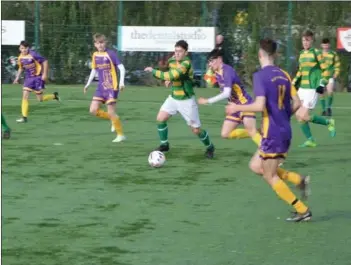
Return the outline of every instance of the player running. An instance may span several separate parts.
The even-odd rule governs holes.
[[[20,54],[18,58],[18,64],[19,68],[15,79],[13,83],[18,84],[19,79],[23,71],[25,71],[25,76],[23,88],[22,107],[21,105],[22,113],[22,117],[16,121],[22,123],[28,122],[29,102],[29,98],[30,92],[35,92],[37,98],[40,102],[44,101],[55,100],[60,101],[60,98],[58,92],[54,92],[53,94],[43,95],[45,87],[45,83],[47,79],[48,75],[48,70],[49,68],[47,59],[43,57],[38,53],[34,51],[30,50],[30,44],[26,41],[21,41],[19,48]]]
[[[2,139],[10,139],[11,134],[11,130],[7,123],[5,118],[2,112],[1,114],[1,123],[3,132],[2,133]]]
[[[229,65],[223,63],[223,50],[215,49],[211,51],[208,57],[208,64],[211,70],[215,73],[215,77],[219,85],[221,93],[216,96],[207,99],[200,97],[197,102],[202,105],[211,104],[226,99],[230,102],[233,102],[237,104],[251,104],[253,101],[250,95],[246,92],[236,71]],[[225,120],[223,123],[221,133],[222,138],[232,139],[238,137],[238,131],[236,128],[242,123],[250,136],[258,146],[261,140],[261,136],[256,129],[256,117],[254,112],[236,112],[226,116]]]
[[[103,35],[98,33],[93,36],[95,48],[98,50],[92,55],[92,68],[90,76],[87,83],[84,88],[84,95],[87,91],[97,71],[99,78],[99,82],[90,106],[90,113],[99,118],[110,120],[117,134],[116,138],[111,142],[121,142],[126,140],[123,130],[122,124],[119,117],[116,113],[115,109],[119,91],[124,89],[124,81],[125,69],[123,65],[119,60],[115,52],[106,48],[106,37]],[[117,67],[120,71],[120,77],[119,88],[117,82]],[[107,112],[100,109],[101,103],[107,105]]]
[[[321,116],[315,115],[310,115],[310,110],[314,109],[318,100],[318,93],[322,94],[330,74],[328,70],[328,66],[322,56],[321,51],[312,47],[313,41],[313,32],[306,30],[302,36],[302,43],[304,50],[300,51],[299,62],[299,69],[292,83],[295,87],[299,87],[298,92],[299,98],[301,99],[302,105],[299,109],[296,114],[303,133],[307,139],[300,147],[314,147],[317,145],[312,135],[309,122],[322,125],[327,126],[331,137],[335,137],[336,134],[335,123],[334,119],[327,119]]]
[[[330,41],[328,38],[324,38],[321,45],[323,58],[324,58],[330,72],[331,76],[326,87],[326,90],[322,96],[321,94],[321,98],[320,100],[322,107],[322,115],[325,116],[332,116],[332,110],[333,96],[335,83],[335,79],[337,79],[340,74],[340,61],[339,57],[335,51],[330,50]],[[325,93],[326,91],[327,97],[327,105],[326,102],[325,97]]]
[[[168,127],[167,122],[169,118],[179,112],[190,127],[193,133],[197,135],[206,147],[205,155],[209,158],[213,158],[215,149],[206,130],[201,129],[201,124],[199,116],[198,107],[195,99],[195,95],[193,87],[193,71],[190,59],[187,55],[188,51],[188,42],[181,40],[175,44],[175,50],[174,57],[169,60],[170,71],[166,72],[156,70],[151,67],[144,68],[146,72],[150,72],[157,78],[166,81],[171,81],[171,84],[167,82],[171,87],[171,94],[165,101],[161,107],[157,117],[158,126],[157,126],[161,144],[157,149],[158,150],[164,152],[169,151],[170,148],[168,138]]]
[[[227,114],[240,111],[247,112],[262,112],[262,131],[263,137],[259,148],[250,161],[250,167],[253,172],[262,176],[268,183],[280,198],[294,207],[296,212],[286,220],[296,222],[311,220],[312,214],[308,207],[294,195],[283,180],[287,180],[299,186],[307,196],[307,188],[308,178],[293,172],[289,172],[279,167],[278,166],[287,155],[292,137],[292,131],[290,121],[291,115],[298,109],[301,104],[295,88],[291,83],[289,75],[278,67],[274,65],[274,57],[276,56],[277,44],[273,41],[269,39],[260,40],[260,48],[258,54],[259,59],[262,69],[255,73],[253,78],[254,92],[256,99],[252,104],[245,105],[241,104],[229,103],[226,108]]]

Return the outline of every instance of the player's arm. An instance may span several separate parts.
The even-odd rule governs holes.
[[[18,58],[18,70],[14,81],[12,82],[15,84],[17,84],[22,73],[23,73],[23,69],[22,64],[20,60],[20,58]]]
[[[42,80],[46,81],[48,76],[49,67],[48,60],[44,57],[40,55],[40,54],[36,52],[32,52],[31,54],[36,61],[41,65],[43,69],[42,76]],[[37,74],[39,74],[38,72]]]
[[[325,87],[327,84],[331,74],[329,70],[328,64],[323,56],[321,51],[317,50],[315,50],[316,56],[316,58],[319,64],[322,71],[322,77],[320,82],[320,86],[318,87]],[[318,90],[318,88],[316,89]],[[320,91],[316,91],[318,92]]]
[[[85,88],[88,88],[93,80],[96,74],[96,70],[94,69],[92,69],[89,77],[87,82],[85,86]]]
[[[236,107],[234,111],[228,113],[238,112],[236,111],[251,112],[261,112],[264,110],[266,102],[266,97],[264,96],[257,96],[252,104],[244,105],[238,105],[234,104]],[[232,104],[234,103],[229,103]]]
[[[119,87],[121,89],[123,89],[125,85],[124,86],[125,76],[125,68],[124,66],[119,59],[117,55],[114,51],[110,50],[108,50],[108,53],[110,57],[111,58],[114,65],[118,68],[120,72]]]
[[[180,79],[182,75],[185,75],[190,67],[190,62],[188,61],[183,61],[178,68],[174,69],[172,69],[169,71],[164,72],[159,70],[145,68],[146,71],[151,70],[153,76],[161,80],[166,81],[175,81]]]
[[[341,64],[339,56],[336,54],[335,53],[334,64],[334,73],[333,77],[335,80],[338,76],[339,78],[340,72]]]
[[[299,64],[298,70],[295,77],[292,82],[294,86],[296,86],[300,83],[302,75],[302,70],[300,65]]]
[[[117,65],[118,68],[120,72],[120,76],[119,87],[121,88],[125,86],[124,83],[125,77],[125,73],[126,71],[124,65],[121,63]]]
[[[48,60],[46,60],[42,63],[43,69],[42,80],[46,81],[48,76],[49,67]]]
[[[229,87],[224,87],[223,91],[219,94],[213,97],[207,99],[205,98],[200,97],[198,100],[198,103],[203,105],[206,104],[212,104],[218,102],[222,100],[227,99],[230,97],[231,93],[231,88]]]
[[[292,107],[292,113],[294,114],[301,106],[301,102],[298,96],[295,86],[292,85],[291,87],[291,91]]]
[[[254,93],[256,97],[254,102],[252,104],[244,105],[239,105],[232,103],[228,104],[226,108],[227,114],[228,114],[239,111],[248,112],[262,112],[264,109],[266,105],[266,92],[258,74],[255,74],[253,79]]]
[[[232,75],[229,74],[231,73],[225,72],[223,74],[223,84],[224,88],[222,92],[219,94],[213,97],[207,99],[203,98],[199,98],[198,103],[201,104],[212,104],[219,101],[226,99],[227,99],[230,97],[232,90],[231,88],[233,83]],[[234,73],[234,80],[237,80],[238,76],[237,78],[235,71]]]
[[[84,91],[85,93],[93,80],[96,74],[96,67],[95,58],[95,54],[93,54],[92,59],[91,68],[91,72],[87,82],[84,88]]]

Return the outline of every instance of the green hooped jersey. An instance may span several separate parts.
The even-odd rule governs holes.
[[[326,86],[331,75],[329,69],[329,65],[325,61],[320,50],[313,48],[308,49],[310,50],[304,50],[300,52],[299,59],[299,68],[295,78],[293,79],[293,83],[295,87],[309,89],[315,89],[321,85]]]
[[[176,61],[174,57],[173,57],[168,60],[169,71],[165,72],[158,70],[153,70],[153,76],[161,80],[168,81],[172,81],[171,92],[171,96],[175,99],[179,100],[183,100],[188,99],[195,95],[193,87],[193,70],[190,58],[186,57],[180,61]]]
[[[335,51],[330,51],[326,52],[323,52],[323,57],[328,65],[328,68],[330,72],[334,77],[338,77],[340,74],[340,59],[338,55]]]

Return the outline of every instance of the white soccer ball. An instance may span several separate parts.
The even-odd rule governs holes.
[[[150,153],[148,159],[149,165],[152,167],[158,168],[163,166],[166,160],[165,154],[160,151],[154,151]]]

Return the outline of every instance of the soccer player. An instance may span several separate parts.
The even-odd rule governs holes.
[[[331,76],[326,87],[327,101],[327,105],[326,102],[325,97],[325,93],[321,95],[321,99],[320,100],[322,107],[322,115],[325,116],[332,116],[332,112],[333,94],[334,90],[335,80],[340,74],[340,61],[339,57],[335,51],[330,50],[330,42],[328,38],[324,38],[322,41],[321,47],[323,52],[322,54],[325,61],[329,68]]]
[[[201,97],[198,99],[198,103],[203,105],[210,104],[226,99],[230,102],[233,102],[237,104],[250,104],[253,102],[251,97],[245,90],[237,73],[230,65],[223,63],[223,51],[215,48],[208,56],[208,64],[210,68],[215,74],[216,79],[222,92],[216,96],[207,99]],[[256,120],[255,113],[251,112],[236,112],[226,116],[224,123],[223,121],[221,134],[222,138],[232,139],[238,137],[238,129],[236,130],[239,124],[243,123],[245,128],[240,130],[247,131],[250,136],[258,146],[261,140],[261,136],[256,129]]]
[[[95,48],[98,50],[92,55],[92,68],[90,76],[87,83],[84,88],[84,93],[86,93],[97,71],[99,78],[99,82],[90,106],[90,113],[99,118],[110,120],[114,128],[117,135],[113,142],[121,142],[126,140],[121,121],[115,110],[119,91],[124,89],[124,81],[125,69],[117,57],[115,52],[106,48],[107,41],[104,35],[98,33],[93,36]],[[120,71],[120,77],[119,88],[117,82],[117,67]],[[107,104],[107,112],[100,109],[101,104]]]
[[[279,163],[286,157],[289,149],[292,136],[292,131],[290,121],[290,117],[298,108],[301,103],[294,87],[291,83],[289,75],[278,67],[274,65],[274,58],[276,54],[277,46],[276,42],[270,39],[265,39],[260,41],[260,46],[258,54],[259,61],[262,68],[254,74],[253,81],[255,100],[252,104],[245,105],[241,104],[229,103],[226,108],[227,114],[239,111],[248,112],[262,112],[262,132],[263,136],[259,150],[255,153],[250,162],[250,167],[253,172],[262,176],[280,198],[295,208],[296,212],[286,220],[295,222],[311,220],[312,214],[308,207],[293,194],[290,189],[284,181],[285,180],[292,182],[300,187],[305,193],[307,190],[308,177],[304,177],[296,173],[287,171],[278,167]]]
[[[9,139],[11,135],[11,130],[7,123],[5,118],[3,114],[1,112],[1,123],[3,131],[2,136],[3,139]]]
[[[181,40],[175,44],[175,49],[174,58],[169,61],[170,70],[167,72],[156,70],[151,67],[144,68],[146,72],[150,72],[157,78],[166,81],[172,81],[167,85],[171,86],[171,94],[165,101],[161,107],[157,117],[158,126],[157,126],[161,144],[157,149],[162,152],[169,151],[168,132],[168,127],[167,122],[169,118],[179,112],[190,127],[193,133],[199,137],[201,141],[206,147],[205,155],[209,158],[213,158],[215,149],[206,130],[202,129],[197,104],[195,99],[195,95],[193,87],[193,71],[190,59],[187,55],[188,51],[188,42]]]
[[[336,134],[335,123],[334,119],[327,119],[321,116],[315,115],[310,115],[310,110],[314,109],[318,100],[318,93],[320,94],[324,92],[324,88],[326,85],[330,74],[328,70],[328,66],[323,58],[321,51],[312,47],[313,41],[313,32],[307,29],[302,36],[302,44],[304,49],[300,52],[299,61],[299,69],[292,83],[295,87],[299,87],[298,92],[299,97],[302,101],[302,105],[296,113],[297,118],[299,122],[303,133],[307,139],[300,147],[316,147],[316,142],[312,135],[309,122],[326,126],[328,128],[331,137],[335,137]]]
[[[20,54],[18,58],[18,64],[19,68],[15,79],[13,83],[18,84],[19,79],[23,71],[25,71],[25,78],[23,88],[22,107],[22,117],[16,121],[23,124],[28,121],[29,102],[29,98],[30,92],[35,92],[37,98],[40,102],[44,101],[55,100],[60,101],[60,98],[58,92],[54,92],[53,94],[43,95],[43,92],[45,88],[45,82],[48,76],[48,70],[49,68],[47,59],[43,57],[38,53],[34,51],[30,50],[30,44],[26,41],[21,41],[19,48]]]

